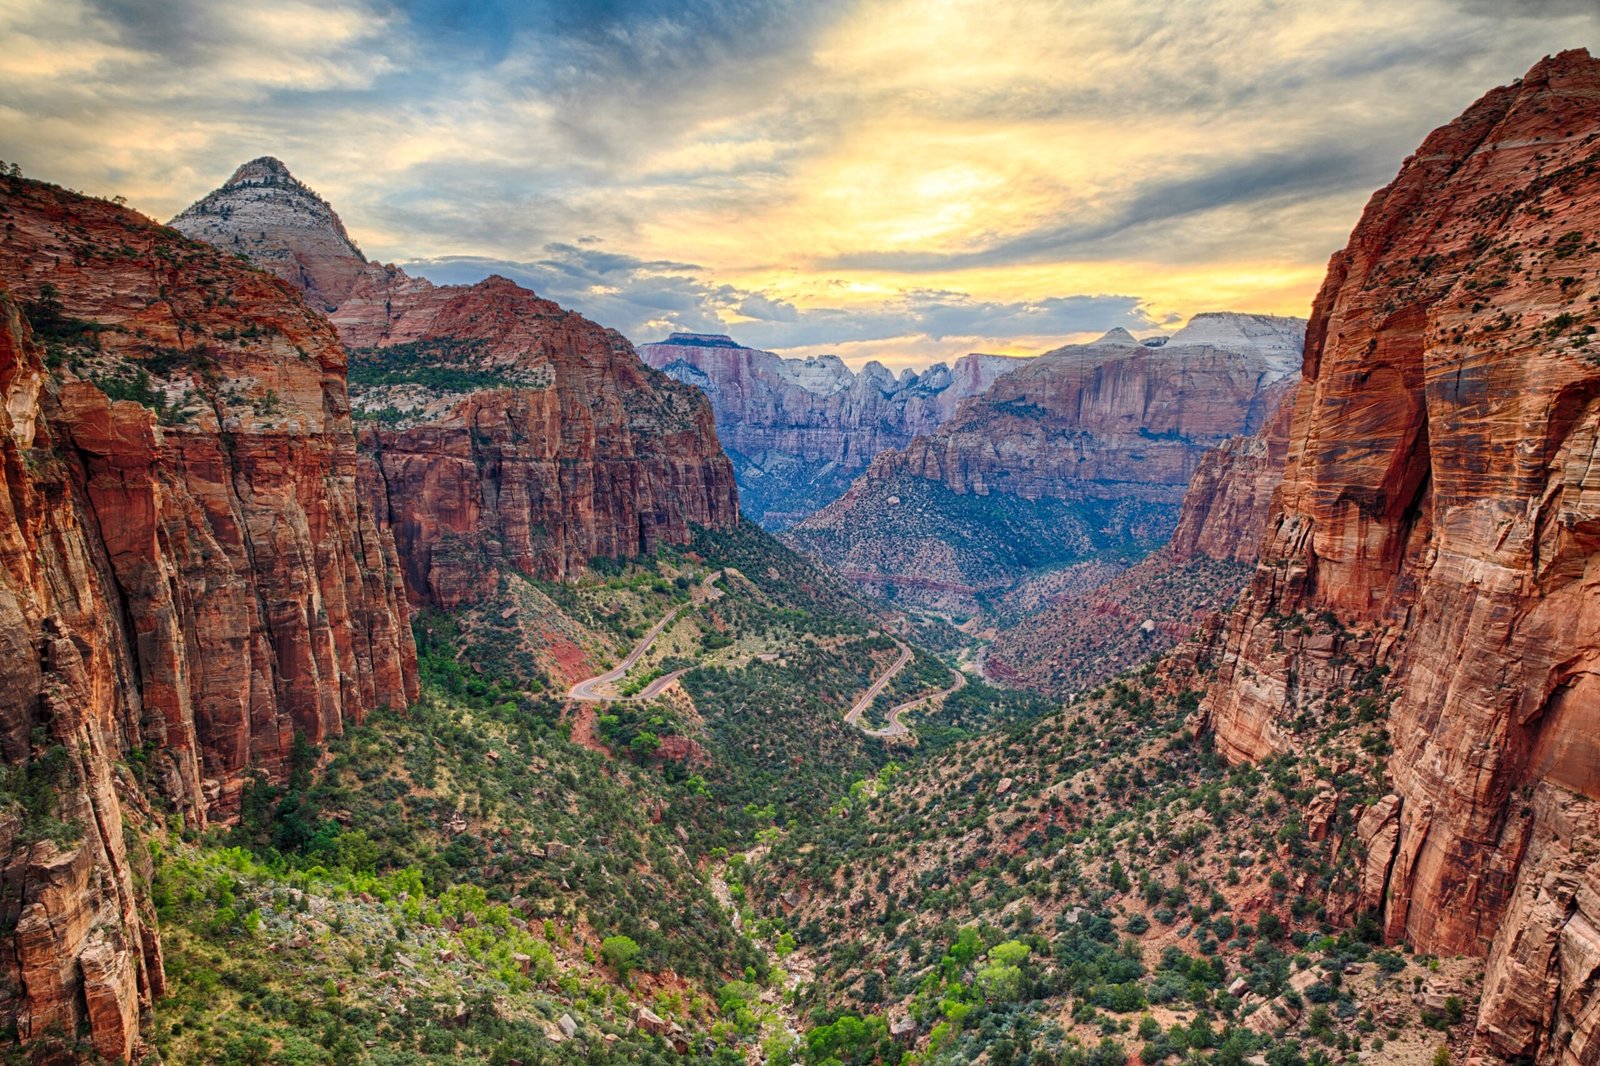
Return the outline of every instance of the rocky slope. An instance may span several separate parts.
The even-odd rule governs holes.
[[[1521,82],[1491,92],[1454,122],[1433,133],[1390,185],[1373,196],[1347,247],[1334,256],[1309,326],[1304,381],[1295,400],[1283,486],[1252,585],[1218,642],[1219,676],[1202,705],[1222,754],[1239,761],[1297,748],[1336,711],[1344,690],[1387,673],[1392,794],[1363,813],[1359,831],[1368,848],[1362,903],[1380,910],[1383,934],[1431,952],[1488,955],[1477,1037],[1492,1056],[1572,1065],[1600,1060],[1600,655],[1600,488],[1595,461],[1600,432],[1600,372],[1593,340],[1600,319],[1600,63],[1582,51],[1542,60]]]
[[[0,945],[0,1016],[25,1040],[83,1031],[106,1058],[126,1057],[137,1047],[140,1011],[163,985],[160,943],[138,886],[147,884],[146,853],[132,829],[153,817],[139,785],[193,828],[235,808],[247,777],[282,778],[297,736],[317,743],[382,706],[403,707],[416,693],[416,662],[394,546],[356,493],[357,450],[344,389],[345,356],[330,326],[289,286],[125,209],[12,176],[0,182],[0,396],[0,481],[0,752],[6,764],[0,836],[4,920],[16,932]]]
[[[726,336],[678,333],[663,342],[639,346],[640,358],[681,382],[699,387],[712,401],[719,436],[734,461],[745,512],[769,529],[783,529],[837,498],[879,452],[906,446],[913,438],[932,432],[954,414],[961,400],[985,391],[995,380],[1023,363],[1021,358],[973,353],[962,357],[951,366],[939,363],[919,373],[906,369],[898,378],[876,361],[856,373],[834,355],[796,360],[739,345]]]
[[[263,156],[240,166],[226,183],[175,217],[170,225],[187,235],[242,255],[304,291],[310,303],[328,312],[341,305],[368,264],[329,203],[294,177],[279,159]]]
[[[686,544],[695,525],[725,528],[737,523],[738,503],[732,468],[718,445],[710,407],[698,393],[644,366],[625,339],[498,276],[470,286],[437,286],[390,266],[367,263],[347,240],[336,214],[273,159],[243,166],[232,181],[173,220],[174,227],[228,249],[236,247],[315,294],[335,298],[330,317],[351,354],[350,391],[355,414],[364,420],[362,490],[382,525],[394,532],[412,601],[452,608],[494,592],[503,566],[546,577],[568,577],[597,557],[631,557],[663,544]],[[254,220],[262,216],[277,222],[265,230]]]
[[[1150,347],[1117,330],[1094,343],[1060,348],[1002,377],[984,394],[964,402],[948,424],[899,451],[882,453],[845,496],[787,533],[793,543],[862,580],[908,588],[934,581],[942,591],[990,592],[1011,586],[1028,569],[1070,562],[1092,554],[1148,550],[1172,532],[1186,488],[1209,450],[1236,436],[1254,434],[1264,425],[1288,378],[1298,369],[1303,323],[1296,319],[1228,314],[1201,315],[1162,346]],[[961,603],[960,593],[933,601],[945,606]]]

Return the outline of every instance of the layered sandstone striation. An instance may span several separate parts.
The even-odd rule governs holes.
[[[897,377],[876,361],[856,372],[832,354],[798,360],[743,346],[722,335],[675,333],[663,342],[641,345],[638,353],[648,363],[677,380],[700,388],[711,400],[719,436],[734,462],[747,513],[768,528],[784,528],[836,498],[878,453],[907,445],[913,438],[934,431],[954,414],[961,400],[985,391],[997,379],[1025,362],[1024,358],[974,353],[920,372],[905,370]]]
[[[881,453],[844,496],[786,533],[792,543],[859,579],[909,592],[931,580],[940,583],[939,597],[917,597],[930,606],[971,609],[978,598],[1009,587],[1025,572],[1110,552],[1150,550],[1172,533],[1188,486],[1212,450],[1234,437],[1255,435],[1264,427],[1298,368],[1304,323],[1297,319],[1217,313],[1199,316],[1160,347],[1143,344],[1119,330],[1091,344],[1061,347],[1001,377],[986,392],[963,402],[947,424],[898,451]],[[1225,524],[1259,522],[1261,500],[1219,477],[1209,521],[1197,518],[1186,538],[1214,549],[1228,540]],[[1255,462],[1270,493],[1270,457],[1239,446],[1237,465]]]
[[[1250,590],[1223,635],[1217,681],[1203,703],[1221,752],[1238,761],[1296,748],[1296,732],[1325,713],[1328,689],[1348,686],[1353,670],[1389,669],[1392,794],[1361,819],[1367,857],[1365,904],[1380,909],[1384,933],[1428,951],[1488,955],[1478,1039],[1495,1056],[1575,1065],[1600,1059],[1600,898],[1593,875],[1600,839],[1600,342],[1600,63],[1581,51],[1542,60],[1521,82],[1491,92],[1453,123],[1434,132],[1369,204],[1347,247],[1334,256],[1309,326],[1304,381],[1295,400],[1282,488]],[[1314,616],[1338,620],[1335,632],[1284,641],[1279,618]]]
[[[329,317],[351,354],[349,388],[352,406],[361,422],[363,499],[397,542],[412,602],[454,608],[493,595],[505,568],[550,579],[571,576],[597,557],[624,558],[690,540],[693,526],[729,527],[738,522],[738,496],[731,465],[718,444],[711,408],[698,392],[644,365],[626,339],[497,275],[470,286],[437,286],[393,266],[366,262],[351,244],[339,262],[328,233],[345,234],[335,214],[299,210],[309,192],[283,170],[273,183],[245,185],[248,202],[286,221],[254,243],[238,209],[223,218],[214,203],[234,201],[229,183],[173,222],[224,249],[239,247],[266,267],[316,258],[323,272],[301,281],[309,294],[335,292],[322,278],[347,278]]]
[[[738,496],[730,462],[719,447],[710,406],[700,393],[645,366],[625,338],[498,276],[470,286],[441,287],[388,274],[395,285],[383,301],[366,299],[368,279],[333,317],[350,342],[372,342],[357,354],[362,403],[384,415],[416,402],[395,424],[382,417],[369,421],[361,439],[377,475],[364,480],[370,501],[396,536],[413,599],[451,609],[492,592],[502,567],[552,579],[574,575],[596,557],[630,558],[669,544],[687,544],[694,526],[729,527],[738,522]]]
[[[141,783],[197,825],[231,810],[249,773],[280,776],[297,733],[319,742],[382,705],[404,706],[416,693],[415,659],[396,552],[356,493],[357,456],[344,388],[345,356],[330,326],[285,284],[121,208],[13,177],[0,184],[0,398],[0,747],[12,789],[0,814],[0,863],[9,891],[0,905],[17,932],[0,949],[6,979],[0,1012],[26,1040],[86,1026],[97,1052],[123,1058],[136,1049],[140,1010],[163,984],[159,940],[134,884],[149,880],[124,832],[144,819]]]
[[[595,557],[632,558],[664,545],[688,543],[694,526],[729,527],[737,523],[738,500],[728,460],[718,452],[709,407],[686,388],[642,381],[647,372],[621,338],[585,322],[550,387],[478,391],[460,402],[446,417],[405,429],[367,428],[362,437],[376,476],[366,479],[367,497],[385,509],[387,525],[394,531],[414,597],[449,609],[491,592],[502,564],[532,575],[559,578],[578,573]]]
[[[1254,564],[1281,479],[1288,446],[1289,423],[1297,381],[1289,379],[1272,386],[1266,403],[1272,416],[1253,434],[1233,437],[1203,455],[1187,487],[1168,551],[1180,563],[1200,557]]]
[[[1298,319],[1213,313],[1203,315],[1155,349],[1113,336],[1088,345],[1072,345],[1047,353],[997,381],[939,430],[875,461],[869,477],[887,478],[901,472],[942,483],[954,492],[984,495],[1000,491],[1032,499],[1048,496],[1129,497],[1179,503],[1203,455],[1229,438],[1259,431],[1280,394],[1272,389],[1298,370],[1304,323]],[[1224,323],[1242,318],[1261,328],[1258,332],[1223,328]]]
[[[1028,581],[998,605],[996,631],[986,654],[985,670],[993,678],[1056,696],[1085,691],[1120,671],[1189,637],[1211,614],[1236,599],[1251,571],[1282,474],[1295,382],[1288,378],[1269,387],[1267,422],[1254,434],[1230,438],[1204,454],[1184,494],[1170,542],[1126,569],[1107,560],[1081,564]]]

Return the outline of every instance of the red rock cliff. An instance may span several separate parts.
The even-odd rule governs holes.
[[[597,557],[632,557],[661,545],[688,543],[691,525],[732,526],[739,520],[732,466],[718,444],[710,407],[699,392],[645,366],[624,338],[499,276],[468,286],[436,286],[397,267],[365,262],[332,209],[275,160],[257,160],[173,221],[174,226],[227,250],[237,248],[315,296],[332,301],[330,319],[353,354],[349,395],[363,422],[362,493],[382,527],[395,535],[412,601],[452,608],[492,592],[503,564],[540,577],[566,578]]]
[[[1348,684],[1350,671],[1376,662],[1391,668],[1392,796],[1365,816],[1367,904],[1382,908],[1384,930],[1424,951],[1487,954],[1489,963],[1478,1033],[1488,1052],[1566,1064],[1600,1062],[1600,867],[1600,484],[1600,278],[1600,63],[1580,51],[1541,61],[1520,83],[1493,91],[1456,121],[1432,134],[1391,185],[1374,195],[1346,248],[1334,256],[1312,317],[1281,492],[1250,593],[1229,624],[1217,682],[1205,703],[1220,751],[1237,760],[1297,747],[1296,722],[1316,721],[1330,687]],[[1282,648],[1276,617],[1326,612],[1369,637],[1332,646]]]
[[[595,557],[626,558],[669,544],[688,543],[693,525],[724,527],[738,523],[738,500],[731,465],[718,444],[710,406],[699,392],[643,365],[626,339],[496,276],[472,286],[438,288],[411,283],[406,288],[423,296],[400,316],[405,329],[380,335],[375,325],[356,326],[349,303],[340,312],[346,333],[398,345],[447,339],[455,347],[445,363],[474,373],[505,376],[506,386],[473,390],[430,419],[403,427],[373,426],[363,432],[364,449],[373,461],[373,477],[364,479],[368,497],[394,531],[414,599],[451,608],[490,591],[502,562],[524,573],[559,578],[579,572]],[[383,367],[389,347],[378,347],[369,358]]]
[[[1285,381],[1272,386],[1268,402],[1269,420],[1253,435],[1233,437],[1203,455],[1186,489],[1169,550],[1178,561],[1202,557],[1246,563],[1255,562],[1281,479],[1287,448],[1294,382]]]
[[[983,608],[978,601],[1014,584],[1028,573],[1113,552],[1154,548],[1172,532],[1188,487],[1211,451],[1233,436],[1255,434],[1267,421],[1300,361],[1304,320],[1232,313],[1201,314],[1163,346],[1151,347],[1118,330],[1092,344],[1067,346],[1027,362],[996,380],[986,392],[962,402],[952,420],[901,450],[881,453],[844,495],[786,532],[785,540],[847,575],[942,610],[968,614]],[[1228,523],[1260,522],[1259,500],[1242,490],[1215,494],[1184,536],[1219,550]],[[1261,455],[1257,464],[1268,487],[1272,477]]]
[[[746,511],[769,528],[780,528],[809,515],[844,492],[850,479],[883,450],[907,446],[914,437],[933,432],[954,414],[961,400],[985,391],[998,377],[1026,363],[1024,358],[974,353],[960,357],[951,367],[941,362],[921,372],[906,370],[897,377],[876,361],[855,372],[832,354],[799,360],[741,346],[725,336],[677,333],[664,342],[640,345],[640,357],[676,380],[701,388],[712,401],[719,436],[733,459]]]
[[[59,1023],[69,1035],[84,1021],[98,1051],[124,1057],[136,1046],[140,1005],[162,985],[159,944],[145,906],[134,894],[133,858],[124,846],[124,819],[141,820],[142,790],[119,760],[135,749],[145,752],[145,782],[198,824],[233,807],[248,771],[281,772],[296,732],[318,741],[383,704],[403,705],[416,695],[415,659],[395,551],[356,495],[356,447],[344,391],[345,357],[330,326],[285,284],[123,209],[12,177],[0,183],[0,291],[0,425],[0,757],[41,785],[45,801],[0,815],[0,864],[9,891],[0,905],[16,930],[0,949],[5,978],[0,1010],[26,1040]]]
[[[1187,327],[1162,347],[1149,348],[1128,338],[1067,347],[1045,354],[998,379],[985,393],[966,401],[942,428],[874,461],[867,478],[886,479],[901,473],[940,482],[956,493],[1010,492],[1027,498],[1074,496],[1151,499],[1178,504],[1204,453],[1232,436],[1254,434],[1264,423],[1276,397],[1270,386],[1284,379],[1298,360],[1302,321],[1215,313],[1198,317],[1193,337]],[[1207,325],[1240,319],[1264,322],[1274,327],[1258,336],[1216,337]]]

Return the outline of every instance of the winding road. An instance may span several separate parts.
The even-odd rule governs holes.
[[[631,696],[611,695],[599,690],[618,684],[649,649],[657,638],[688,609],[699,601],[692,601],[674,607],[641,638],[616,667],[602,674],[574,684],[567,694],[569,700],[584,702],[624,702],[649,700],[654,698],[687,671],[678,670],[655,679],[639,692]],[[723,576],[723,571],[717,570],[706,576],[700,585],[707,599],[714,598],[712,584]]]
[[[908,664],[912,657],[912,649],[896,639],[895,644],[900,650],[899,656],[886,672],[879,677],[857,701],[845,716],[844,721],[851,726],[858,725],[861,716],[892,679]]]
[[[965,674],[958,670],[953,670],[954,683],[944,690],[918,697],[895,706],[888,714],[888,724],[882,728],[863,730],[867,735],[882,738],[908,735],[911,731],[903,722],[902,715],[911,711],[945,698],[965,687],[967,680]]]
[[[688,670],[680,669],[656,678],[635,695],[623,696],[608,691],[621,682],[661,635],[690,607],[720,596],[720,591],[711,586],[727,572],[719,569],[706,576],[701,583],[702,597],[674,607],[645,634],[615,667],[601,674],[576,683],[568,690],[567,697],[571,701],[594,703],[644,701],[654,699]],[[968,681],[960,670],[951,671],[956,681],[948,688],[901,703],[889,711],[887,723],[883,728],[871,729],[861,726],[860,719],[886,687],[912,659],[913,651],[909,645],[895,639],[899,653],[896,659],[855,702],[844,718],[846,724],[860,728],[868,736],[887,738],[909,735],[912,731],[904,724],[903,715],[959,691]]]

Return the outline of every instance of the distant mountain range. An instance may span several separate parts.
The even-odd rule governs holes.
[[[1253,435],[1267,422],[1298,372],[1305,327],[1302,319],[1232,313],[1202,314],[1160,346],[1150,347],[1118,329],[1089,344],[1069,345],[1028,361],[967,401],[941,427],[900,449],[882,452],[845,495],[784,534],[792,544],[895,599],[967,614],[1035,572],[1096,557],[1134,557],[1165,541],[1175,528],[1186,488],[1208,452],[1234,437]]]
[[[879,452],[907,445],[913,438],[933,431],[951,417],[963,399],[982,393],[1000,377],[1026,362],[1026,358],[976,353],[961,357],[951,367],[941,362],[919,373],[907,369],[897,377],[875,360],[856,373],[834,354],[796,360],[744,346],[723,335],[676,333],[664,341],[639,346],[640,358],[676,380],[699,387],[711,399],[719,437],[733,462],[745,513],[770,530],[784,529],[836,499]]]

